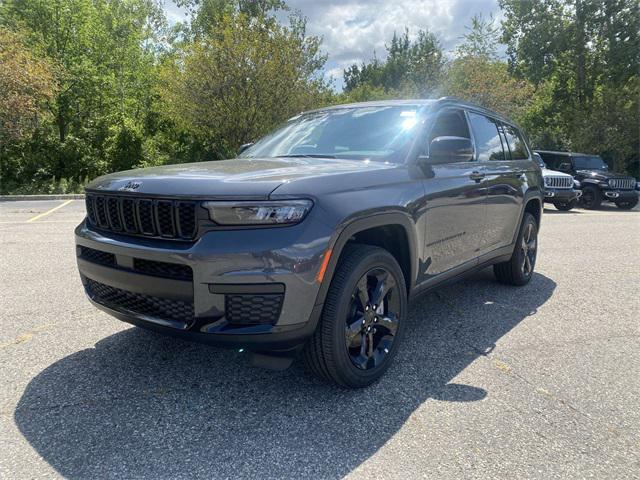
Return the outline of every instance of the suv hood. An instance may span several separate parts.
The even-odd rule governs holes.
[[[230,197],[260,199],[265,199],[280,185],[300,179],[324,177],[346,173],[382,169],[392,167],[383,163],[338,159],[297,158],[250,158],[170,165],[125,171],[98,177],[85,188],[90,191],[117,192],[132,192],[145,195],[162,196],[184,196],[192,198],[204,197],[214,199],[218,197]]]
[[[607,170],[602,170],[593,169],[589,170],[577,170],[576,174],[583,179],[590,178],[595,180],[606,181],[610,179],[629,179],[633,178],[624,174],[614,172]]]
[[[553,170],[546,168],[541,168],[542,174],[544,178],[544,176],[563,177],[569,177],[573,178],[572,175],[562,172]]]

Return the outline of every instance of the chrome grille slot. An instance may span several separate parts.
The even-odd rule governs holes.
[[[571,177],[549,176],[544,177],[545,186],[552,188],[571,188],[573,185],[573,178]]]

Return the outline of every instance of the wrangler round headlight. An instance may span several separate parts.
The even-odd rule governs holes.
[[[240,201],[236,202],[216,201],[206,202],[202,204],[209,212],[209,218],[220,225],[231,226],[254,225],[282,225],[298,223],[302,221],[311,208],[313,204],[310,200],[283,200],[281,201]]]

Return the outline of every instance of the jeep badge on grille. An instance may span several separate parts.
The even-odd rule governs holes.
[[[136,191],[142,184],[142,182],[130,181],[127,184],[122,187],[121,187],[117,190],[121,191]]]

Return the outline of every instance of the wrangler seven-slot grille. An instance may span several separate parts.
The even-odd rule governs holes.
[[[552,188],[571,188],[573,185],[573,177],[555,176],[545,176],[544,179],[545,186]]]
[[[125,311],[140,315],[144,315],[160,319],[171,320],[187,323],[193,322],[194,316],[194,306],[192,301],[190,302],[157,297],[124,290],[103,284],[87,278],[87,282],[86,287],[91,298],[98,303],[117,310]]]
[[[159,199],[136,198],[105,195],[87,194],[86,199],[87,216],[90,224],[97,228],[123,234],[156,237],[183,240],[192,240],[197,234],[196,202]]]
[[[634,189],[636,183],[634,179],[620,178],[622,179],[609,179],[609,187],[617,189]]]

